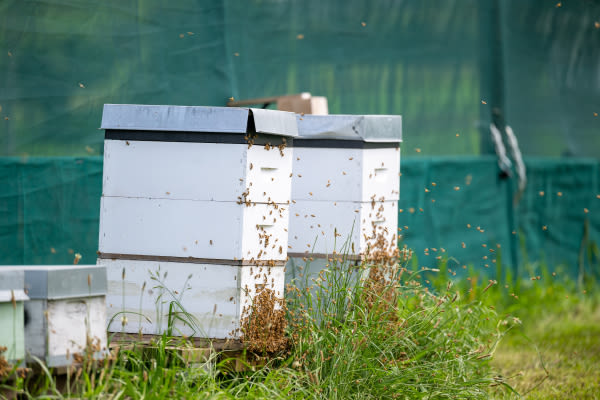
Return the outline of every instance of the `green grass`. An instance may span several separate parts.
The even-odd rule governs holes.
[[[508,330],[496,349],[491,365],[495,375],[514,389],[516,393],[504,390],[500,392],[491,387],[490,396],[500,399],[518,398],[537,399],[600,399],[600,314],[597,270],[575,280],[570,278],[562,267],[551,269],[542,262],[527,263],[525,269],[527,278],[515,279],[509,272],[498,267],[493,285],[483,294],[483,288],[489,281],[473,270],[469,271],[469,276],[455,280],[467,296],[479,296],[483,304],[493,307],[504,320],[517,318],[518,323]],[[439,274],[430,277],[439,288],[444,277],[450,276],[446,267],[447,260],[441,260]]]
[[[493,361],[493,368],[504,376],[515,376],[508,382],[528,399],[596,399],[600,397],[600,317],[600,309],[589,300],[584,301],[567,311],[559,313],[550,313],[533,319],[521,330],[516,330],[507,336],[499,346]],[[510,398],[503,395],[496,398]]]
[[[24,398],[70,398],[161,399],[165,398],[374,399],[518,398],[517,392],[528,398],[593,398],[600,390],[600,312],[594,282],[583,281],[580,286],[538,264],[529,265],[531,278],[518,280],[499,268],[494,281],[470,271],[469,277],[456,277],[447,270],[447,260],[440,260],[439,270],[416,270],[416,265],[403,254],[402,264],[384,267],[368,265],[353,267],[338,256],[321,272],[306,273],[287,290],[289,350],[274,354],[257,354],[268,358],[265,367],[235,373],[230,362],[213,354],[210,359],[190,365],[176,353],[167,349],[174,340],[166,335],[158,339],[154,351],[149,352],[136,345],[120,351],[100,364],[87,361],[64,383],[42,367],[37,374],[3,383],[4,388],[13,387]]]
[[[353,271],[345,265],[334,262],[330,267],[318,274],[310,291],[304,290],[302,285],[290,289],[293,321],[292,325],[293,357],[309,379],[310,390],[324,398],[486,398],[486,389],[494,382],[488,362],[489,356],[503,332],[497,328],[495,312],[477,302],[461,303],[458,294],[450,284],[442,293],[434,294],[419,282],[419,274],[403,268],[389,268],[373,267]],[[370,279],[362,282],[352,277],[367,274]]]

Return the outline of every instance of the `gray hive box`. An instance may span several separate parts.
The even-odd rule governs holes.
[[[105,130],[103,189],[101,205],[98,265],[106,265],[109,282],[108,311],[109,320],[118,315],[108,330],[134,333],[161,334],[167,327],[168,303],[177,299],[193,321],[188,324],[176,322],[174,334],[212,338],[236,338],[240,320],[257,287],[271,288],[282,299],[284,287],[283,272],[287,256],[287,242],[293,149],[293,139],[298,133],[295,113],[262,109],[108,104],[104,106],[101,128]],[[160,269],[161,282],[152,279]],[[148,285],[143,293],[144,281]]]
[[[289,245],[288,255],[294,258],[312,257],[324,259],[335,252],[346,253],[354,258],[362,258],[369,249],[380,246],[383,241],[390,250],[396,246],[399,191],[400,147],[402,140],[402,116],[370,115],[330,115],[326,116],[306,115],[298,117],[299,136],[295,141],[292,188],[292,204],[290,210]]]
[[[8,268],[0,267],[0,347],[6,347],[6,351],[2,354],[11,364],[18,363],[25,359],[25,351],[24,328],[25,324],[24,311],[24,302],[29,299],[24,290],[24,272],[21,270],[15,270]]]
[[[27,355],[35,356],[46,362],[49,367],[60,367],[72,364],[74,354],[85,354],[88,342],[94,345],[92,351],[97,359],[106,351],[107,340],[106,333],[106,314],[105,297],[107,285],[105,268],[92,265],[67,265],[65,266],[21,266],[1,267],[0,271],[12,271],[16,273],[24,274],[24,287],[30,299],[25,305],[25,348]]]

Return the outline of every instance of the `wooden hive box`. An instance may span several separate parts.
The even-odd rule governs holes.
[[[106,311],[105,298],[107,290],[106,270],[102,267],[93,265],[72,265],[56,266],[37,266],[9,267],[13,269],[23,271],[25,275],[25,289],[31,300],[25,304],[26,321],[25,326],[25,344],[27,355],[37,357],[45,362],[50,367],[64,367],[80,360],[78,356],[87,354],[97,359],[104,356],[107,344],[106,327]]]
[[[222,264],[99,259],[98,263],[107,267],[110,294],[107,306],[109,321],[108,331],[113,332],[158,335],[168,331],[174,336],[181,336],[223,339],[239,339],[241,335],[241,321],[258,290],[265,288],[272,290],[277,297],[282,299],[284,295],[284,266],[270,267],[266,266]],[[169,313],[174,317],[177,312],[178,318],[169,321]]]
[[[103,191],[101,205],[98,265],[107,266],[109,281],[108,311],[111,331],[159,334],[173,327],[172,334],[214,338],[238,337],[243,305],[248,304],[256,288],[269,287],[279,296],[283,297],[283,271],[287,256],[287,241],[293,149],[293,139],[297,134],[296,114],[279,111],[237,108],[126,105],[105,105],[102,124],[105,134]],[[169,323],[169,305],[173,311],[173,303],[180,316]]]
[[[363,257],[366,252],[384,242],[390,248],[395,248],[397,228],[397,203],[399,199],[400,144],[402,140],[401,116],[347,115],[331,115],[327,116],[306,115],[297,117],[299,135],[295,142],[293,169],[292,194],[293,203],[290,208],[289,255],[295,258],[310,256],[322,259],[335,252],[346,253],[357,258]]]

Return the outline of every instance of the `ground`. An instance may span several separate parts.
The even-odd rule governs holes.
[[[496,352],[492,365],[525,399],[600,399],[600,307],[589,302],[584,302],[569,310],[553,314],[547,314],[525,321],[521,329],[512,331],[500,344]],[[510,398],[514,396],[497,394],[497,398]]]

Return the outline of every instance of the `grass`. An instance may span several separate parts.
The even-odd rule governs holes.
[[[524,268],[529,278],[515,279],[507,270],[497,269],[495,282],[481,299],[484,304],[494,307],[500,316],[507,318],[516,318],[520,322],[507,331],[496,349],[491,365],[495,375],[499,377],[516,391],[497,391],[492,388],[490,396],[500,399],[520,398],[535,399],[600,399],[600,372],[597,367],[600,363],[600,312],[598,290],[598,270],[597,265],[577,280],[571,279],[563,266],[551,269],[542,262],[527,263]],[[471,270],[468,277],[455,278],[462,291],[471,296],[480,295],[485,281],[482,276]],[[447,259],[440,263],[440,274],[431,278],[439,287],[442,277],[451,275],[446,269]]]
[[[342,262],[331,259],[330,267],[320,272],[310,290],[301,284],[289,289],[291,299],[293,358],[308,377],[311,390],[322,398],[487,398],[486,388],[494,382],[489,366],[490,353],[503,333],[496,328],[494,311],[476,302],[461,304],[458,293],[449,284],[444,292],[436,295],[419,282],[419,273],[400,267],[364,266],[353,271]],[[364,282],[358,279],[358,275],[369,276]]]
[[[600,373],[597,369],[600,356],[600,317],[594,281],[586,280],[577,284],[539,264],[529,264],[530,279],[516,279],[499,268],[494,281],[470,271],[468,277],[455,276],[447,267],[448,259],[441,259],[438,269],[418,270],[408,251],[400,252],[401,262],[354,266],[339,255],[331,258],[326,269],[310,273],[311,265],[307,263],[304,273],[287,291],[287,336],[289,344],[285,351],[269,352],[262,337],[254,347],[256,356],[268,361],[263,367],[235,373],[225,355],[215,354],[191,364],[178,353],[168,350],[175,340],[166,333],[157,339],[152,353],[137,345],[122,349],[100,363],[87,359],[63,382],[40,364],[37,374],[0,383],[5,389],[12,387],[23,398],[92,398],[105,399],[201,398],[384,399],[519,398],[518,392],[528,398],[595,398],[600,391]],[[183,308],[177,315],[185,318]]]
[[[511,385],[527,399],[596,399],[600,397],[600,325],[600,309],[590,301],[583,301],[567,312],[547,314],[530,322],[525,329],[512,332],[500,344],[492,364],[495,370],[504,376],[515,376],[510,381]],[[510,396],[497,395],[497,398],[510,398]]]

